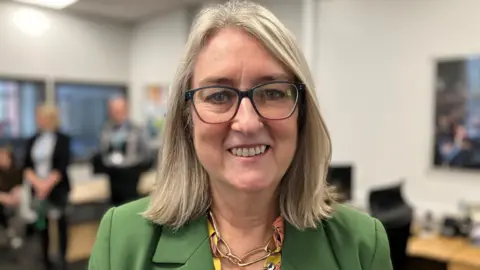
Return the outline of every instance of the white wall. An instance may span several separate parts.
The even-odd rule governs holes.
[[[277,16],[278,19],[292,32],[300,46],[302,45],[303,32],[302,21],[302,0],[296,0],[296,2],[289,0],[268,0],[264,3],[261,4],[268,9]]]
[[[129,54],[131,32],[130,27],[97,19],[77,17],[73,15],[42,9],[37,9],[21,5],[5,2],[0,2],[0,75],[17,75],[41,78],[53,76],[63,79],[73,79],[106,82],[128,82]],[[46,30],[43,34],[37,34],[40,29]]]
[[[145,87],[149,84],[170,84],[180,60],[187,37],[188,31],[190,27],[186,9],[180,9],[166,14],[160,15],[137,24],[133,32],[132,45],[130,53],[130,67],[131,97],[132,115],[135,120],[140,121],[144,121],[144,109]]]
[[[456,210],[458,200],[464,199],[480,201],[480,172],[450,172],[431,168],[431,148],[433,141],[434,61],[436,57],[480,54],[480,15],[480,0],[448,1],[444,0],[407,1],[340,0],[320,2],[318,13],[318,63],[316,77],[319,89],[318,93],[333,139],[334,162],[353,162],[357,168],[355,188],[357,200],[363,201],[368,190],[372,187],[393,182],[401,177],[406,179],[406,194],[410,201],[419,207],[420,211],[427,208],[442,212],[451,212]]]

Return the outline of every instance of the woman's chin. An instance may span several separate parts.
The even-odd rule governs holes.
[[[252,192],[254,193],[272,189],[275,189],[276,186],[273,180],[269,181],[264,178],[254,178],[242,179],[236,178],[238,179],[232,179],[232,181],[229,181],[232,186],[239,191],[244,192]]]

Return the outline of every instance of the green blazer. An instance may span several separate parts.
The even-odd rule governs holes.
[[[139,214],[147,208],[149,200],[145,198],[117,208],[110,209],[102,219],[89,263],[89,270],[213,270],[213,260],[209,242],[206,217],[193,221],[175,232],[167,227],[154,224],[148,221]],[[298,230],[288,223],[285,224],[285,241],[282,250],[282,270],[392,270],[388,241],[385,231],[380,222],[347,206],[337,205],[333,217],[322,222],[318,229]]]

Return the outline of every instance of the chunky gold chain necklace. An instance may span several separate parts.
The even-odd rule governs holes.
[[[264,246],[254,249],[248,252],[242,257],[236,255],[232,253],[230,247],[222,237],[219,231],[214,217],[212,213],[213,212],[209,212],[212,224],[215,231],[215,235],[211,235],[217,237],[216,249],[216,253],[214,249],[214,254],[223,259],[227,260],[233,264],[240,267],[246,267],[264,260],[274,254],[274,249],[271,248],[273,237],[270,238]],[[252,256],[263,253],[264,253],[261,257],[254,259],[249,260]]]

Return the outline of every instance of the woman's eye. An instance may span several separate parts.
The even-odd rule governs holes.
[[[263,92],[263,97],[268,100],[272,100],[284,98],[285,94],[284,92],[279,90],[273,89],[265,89]]]
[[[206,101],[214,103],[223,103],[227,102],[231,99],[229,93],[223,92],[217,92],[219,93],[215,93],[208,96],[207,97],[205,100]]]

